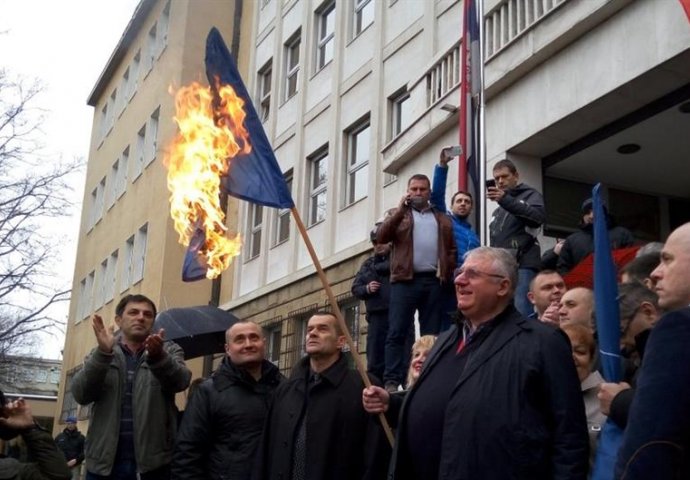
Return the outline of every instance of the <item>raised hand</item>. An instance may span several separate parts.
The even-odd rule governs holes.
[[[115,343],[114,330],[114,325],[106,327],[101,316],[95,313],[92,318],[92,323],[99,349],[104,353],[111,354]]]
[[[6,418],[0,418],[0,425],[7,428],[15,430],[20,430],[32,427],[34,424],[34,420],[29,405],[22,397],[17,400],[8,402],[4,407],[3,412]]]
[[[159,360],[164,356],[165,352],[163,348],[164,338],[164,329],[160,329],[158,333],[151,334],[146,338],[144,342],[144,346],[147,352],[149,359],[154,360]]]

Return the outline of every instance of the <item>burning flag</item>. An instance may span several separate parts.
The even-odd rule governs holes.
[[[217,277],[239,253],[241,244],[239,235],[233,239],[226,238],[225,216],[220,205],[220,189],[231,195],[254,203],[277,208],[293,208],[294,203],[275,156],[232,57],[217,29],[213,28],[207,37],[206,54],[206,71],[211,87],[203,87],[197,83],[181,88],[176,95],[176,120],[179,130],[168,156],[168,185],[171,192],[171,212],[181,243],[188,246],[183,265],[182,279],[186,281]]]

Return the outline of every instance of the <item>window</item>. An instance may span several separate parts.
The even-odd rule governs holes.
[[[164,8],[158,21],[157,36],[157,53],[159,57],[165,49],[167,45],[167,38],[169,25],[170,13],[170,2],[169,0]]]
[[[260,255],[261,251],[261,241],[262,225],[263,207],[260,205],[251,203],[248,208],[248,220],[247,229],[249,238],[248,243],[247,255],[246,260],[252,259]]]
[[[266,356],[267,360],[271,361],[274,365],[278,366],[279,364],[281,350],[282,332],[280,323],[277,324],[265,329],[265,335],[267,342]]]
[[[354,0],[354,36],[358,35],[374,21],[374,0]]]
[[[157,155],[157,138],[160,108],[159,106],[149,118],[147,127],[146,127],[144,132],[145,138],[144,166],[147,166],[154,161]]]
[[[146,124],[141,127],[137,134],[136,147],[136,158],[134,166],[134,179],[138,178],[142,174],[145,163],[146,155]]]
[[[355,299],[351,299],[339,304],[343,316],[347,327],[352,337],[355,348],[359,348],[359,328],[360,306],[359,300]],[[343,351],[349,351],[349,346],[345,345]]]
[[[120,167],[119,164],[120,160],[118,158],[111,167],[110,180],[108,183],[109,187],[108,192],[106,205],[108,211],[113,206],[117,198],[117,194],[118,182],[120,175],[119,171]]]
[[[157,26],[158,25],[154,24],[149,31],[147,39],[147,48],[145,60],[146,74],[151,71],[156,58],[158,49],[157,42]]]
[[[85,290],[86,296],[84,299],[84,307],[83,318],[90,316],[93,310],[93,293],[94,287],[95,271],[91,271],[87,277],[86,280]]]
[[[270,112],[271,85],[272,77],[272,61],[269,61],[258,73],[258,77],[259,93],[258,91],[260,110],[260,118],[262,122],[268,119]]]
[[[106,178],[104,177],[94,189],[91,194],[91,214],[89,218],[89,230],[95,226],[99,222],[103,215],[105,201],[104,196],[105,196]]]
[[[135,236],[133,235],[128,238],[125,244],[125,253],[120,288],[121,288],[121,292],[126,290],[131,284],[132,273],[133,269],[134,250]]]
[[[347,135],[347,170],[346,198],[345,205],[349,205],[366,196],[368,189],[368,176],[370,148],[370,127],[367,119],[366,123],[359,125],[351,130]]]
[[[410,125],[412,121],[410,95],[405,88],[394,95],[389,100],[389,106],[391,113],[390,118],[391,122],[391,126],[390,130],[391,134],[391,139],[397,136]]]
[[[131,89],[130,80],[130,67],[128,66],[123,75],[120,85],[120,91],[121,93],[119,98],[118,115],[121,115],[125,108],[127,104],[130,94],[130,87]]]
[[[299,66],[300,32],[298,32],[290,41],[285,44],[285,77],[286,81],[285,90],[285,100],[290,98],[298,91],[298,80]]]
[[[328,149],[326,148],[309,159],[310,165],[310,192],[309,215],[309,224],[310,226],[320,222],[325,219],[326,214],[328,165]]]
[[[105,278],[103,284],[104,299],[104,303],[108,303],[114,299],[115,287],[115,281],[117,269],[118,257],[118,252],[116,249],[109,257],[107,262],[107,266],[105,274]]]
[[[132,284],[135,284],[143,279],[147,244],[147,235],[148,225],[144,224],[138,231],[135,238],[133,257],[133,269]]]
[[[290,209],[277,209],[275,217],[273,247],[288,240],[289,236],[290,222]],[[292,191],[292,184],[293,178],[292,171],[290,171],[285,174],[285,181],[290,192]]]
[[[80,322],[85,316],[84,312],[85,310],[84,306],[84,302],[86,297],[86,279],[81,279],[79,287],[79,294],[75,322],[76,323]]]
[[[65,423],[66,418],[70,416],[76,416],[78,405],[72,394],[71,388],[74,375],[81,368],[79,367],[67,373],[65,381],[65,387],[61,413],[59,418],[60,423]]]
[[[105,280],[107,268],[107,258],[101,262],[99,269],[97,279],[96,277],[97,283],[95,289],[95,297],[94,301],[96,310],[102,307],[104,303],[104,296]]]
[[[318,70],[322,68],[333,59],[335,36],[334,38],[335,20],[335,2],[330,2],[322,9],[317,14],[317,56],[316,69]]]
[[[128,100],[132,100],[131,99],[137,91],[139,71],[141,62],[141,53],[139,49],[133,58],[130,68],[129,84],[129,88],[127,94]]]
[[[115,182],[116,198],[120,198],[126,191],[128,176],[127,172],[128,168],[129,152],[129,145],[123,152],[119,160],[118,176],[116,177]]]
[[[102,142],[106,136],[108,132],[108,126],[110,121],[109,118],[109,108],[107,103],[101,108],[99,131],[100,141]]]
[[[108,133],[112,129],[115,119],[115,112],[118,111],[117,106],[118,102],[118,98],[117,89],[114,89],[110,97],[109,102],[108,129]]]

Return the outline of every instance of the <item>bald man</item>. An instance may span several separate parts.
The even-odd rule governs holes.
[[[622,445],[619,453],[615,474],[617,479],[690,478],[690,463],[687,458],[690,447],[690,347],[690,282],[687,277],[690,270],[690,223],[686,223],[671,233],[661,253],[661,263],[651,274],[659,300],[659,306],[667,312],[652,330],[647,345]]]
[[[558,311],[559,315],[560,325],[577,323],[592,328],[593,324],[594,300],[593,291],[587,288],[581,287],[576,287],[565,292],[562,297],[560,302]]]

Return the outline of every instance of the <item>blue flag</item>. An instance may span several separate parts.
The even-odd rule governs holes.
[[[593,231],[594,235],[594,288],[595,312],[603,377],[608,382],[620,382],[622,375],[620,347],[620,328],[617,275],[609,240],[608,225],[600,190],[600,183],[594,187],[592,192],[594,219]],[[613,480],[616,457],[622,441],[623,432],[612,420],[608,418],[600,434],[591,480]]]
[[[245,124],[252,150],[247,154],[240,153],[231,160],[227,177],[223,177],[223,187],[228,194],[253,203],[276,208],[293,208],[294,203],[272,148],[234,61],[220,33],[216,28],[212,28],[207,37],[206,48],[206,73],[210,84],[214,89],[217,81],[222,85],[230,85],[245,103],[244,108],[246,113]]]
[[[244,102],[245,119],[244,126],[248,133],[251,149],[249,153],[240,153],[231,159],[227,175],[221,179],[221,186],[228,194],[253,203],[276,208],[293,208],[294,204],[291,194],[253,104],[232,57],[220,33],[216,28],[212,28],[207,37],[205,62],[207,78],[213,89],[218,85],[230,85]],[[201,259],[199,253],[205,242],[205,235],[203,230],[197,226],[187,249],[183,263],[182,278],[185,282],[199,280],[205,277],[207,268]]]

